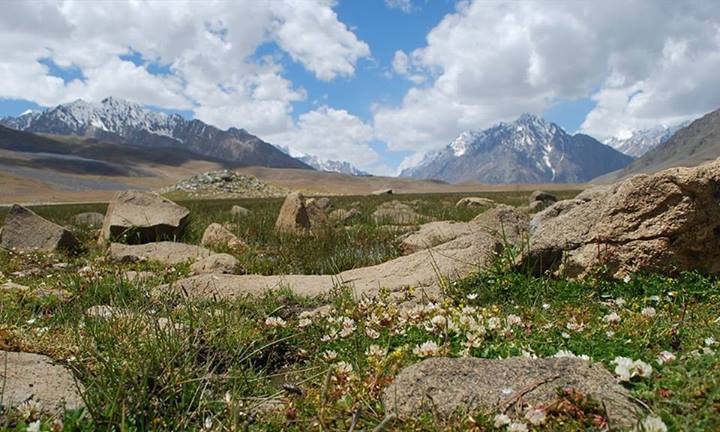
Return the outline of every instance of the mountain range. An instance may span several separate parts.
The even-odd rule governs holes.
[[[623,167],[632,162],[633,157],[624,154],[586,135],[580,134],[570,135],[557,125],[531,114],[525,113],[512,123],[502,123],[484,130],[463,132],[442,150],[429,154],[416,166],[403,170],[400,175],[406,177],[441,180],[453,183],[467,182],[498,183],[559,183],[568,182],[581,183]]]
[[[642,130],[637,130],[630,133],[630,135],[622,138],[614,137],[604,141],[604,143],[625,154],[636,157],[640,157],[657,146],[665,142],[671,138],[676,131],[689,125],[690,122],[684,122],[679,124],[668,126],[664,125]]]
[[[0,119],[0,124],[18,130],[34,133],[85,137],[121,144],[154,148],[167,147],[182,149],[204,156],[245,165],[285,168],[311,169],[310,166],[290,156],[243,129],[233,128],[222,130],[198,120],[187,120],[176,114],[169,115],[161,112],[153,111],[138,104],[110,97],[98,103],[91,103],[79,100],[66,104],[62,104],[42,112],[27,112],[20,116]]]
[[[312,155],[304,155],[296,158],[297,159],[319,171],[340,173],[343,174],[355,176],[369,176],[372,175],[359,169],[349,162],[325,159]]]

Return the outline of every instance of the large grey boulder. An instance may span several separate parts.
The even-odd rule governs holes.
[[[407,254],[412,253],[444,243],[471,232],[471,224],[462,222],[448,221],[438,221],[420,225],[419,230],[405,235],[401,237],[400,248],[403,254]]]
[[[0,243],[4,248],[22,251],[31,251],[52,252],[60,250],[67,251],[73,251],[80,247],[76,237],[67,229],[41,217],[25,207],[15,204],[11,208],[6,216],[1,236]]]
[[[549,271],[568,276],[582,276],[601,265],[612,276],[619,278],[633,272],[655,272],[671,274],[686,270],[696,270],[709,273],[720,272],[720,182],[720,160],[694,168],[675,168],[649,175],[639,175],[611,186],[584,192],[573,200],[560,202],[537,214],[531,223],[533,232],[528,249],[520,258],[519,265],[539,273]]]
[[[91,228],[100,228],[103,224],[105,215],[95,212],[87,212],[83,213],[80,213],[72,217],[72,221],[73,225],[86,227]]]
[[[31,353],[0,351],[0,383],[2,383],[2,405],[9,407],[17,407],[25,402],[33,402],[44,412],[57,416],[61,416],[65,410],[75,410],[85,407],[72,374],[65,367],[56,364],[49,357]]]
[[[638,407],[631,402],[630,395],[601,364],[568,357],[536,359],[521,357],[503,359],[457,358],[431,358],[403,369],[382,395],[387,412],[395,414],[402,418],[411,418],[429,411],[444,417],[471,411],[480,411],[489,416],[503,411],[512,416],[524,411],[525,406],[548,405],[558,398],[557,389],[573,389],[586,396],[590,397],[605,406],[611,427],[632,427],[638,420]]]
[[[133,243],[146,243],[164,239],[173,239],[179,237],[186,225],[190,213],[189,210],[155,193],[142,191],[131,190],[118,193],[109,204],[102,227],[100,241],[114,240],[126,237],[127,241]]]
[[[157,242],[138,245],[127,245],[119,243],[112,243],[108,251],[109,258],[114,261],[124,263],[129,263],[145,261],[154,261],[169,265],[173,265],[190,261],[195,261],[212,255],[211,251],[202,247],[182,243],[170,242]]]
[[[286,198],[280,210],[275,226],[277,231],[289,233],[299,233],[309,229],[311,224],[305,204],[304,196],[299,192],[291,192]]]

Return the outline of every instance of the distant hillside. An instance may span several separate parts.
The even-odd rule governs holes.
[[[614,137],[604,142],[606,144],[625,154],[635,157],[640,157],[657,146],[665,142],[673,136],[676,131],[689,125],[690,121],[670,126],[659,126],[647,129],[633,131],[629,136],[621,138]]]
[[[557,125],[530,114],[524,114],[513,123],[502,123],[485,130],[463,132],[443,150],[427,155],[419,165],[402,171],[401,176],[425,179],[438,179],[453,183],[458,183],[471,181],[496,184],[507,183],[581,183],[600,175],[623,167],[632,161],[632,157],[623,154],[589,136],[580,134],[570,135]]]
[[[238,163],[245,166],[264,166],[268,167],[313,169],[308,165],[293,158],[255,136],[242,129],[231,128],[225,131],[196,120],[186,120],[177,114],[171,115],[150,110],[138,104],[110,97],[98,103],[90,103],[80,100],[71,103],[60,105],[42,112],[28,112],[16,118],[5,118],[0,120],[0,124],[26,132],[94,138],[105,141],[153,148],[170,147],[184,150],[208,157]]]
[[[595,179],[592,182],[611,182],[622,178],[641,173],[650,173],[677,166],[695,166],[720,157],[720,110],[716,110],[694,121],[688,126],[679,130],[668,140],[647,153],[623,169]]]

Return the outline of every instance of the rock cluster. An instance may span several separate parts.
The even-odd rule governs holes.
[[[275,197],[285,196],[288,192],[287,190],[264,182],[252,176],[247,176],[228,170],[221,170],[209,172],[189,178],[169,187],[162,189],[160,193],[181,192],[187,193],[189,197],[244,198]]]

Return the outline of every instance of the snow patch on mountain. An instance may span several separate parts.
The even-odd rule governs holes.
[[[663,125],[652,128],[632,131],[625,131],[617,136],[605,140],[605,144],[610,146],[621,152],[634,157],[639,157],[661,144],[667,141],[673,136],[676,131],[689,125],[690,121],[671,126]]]

